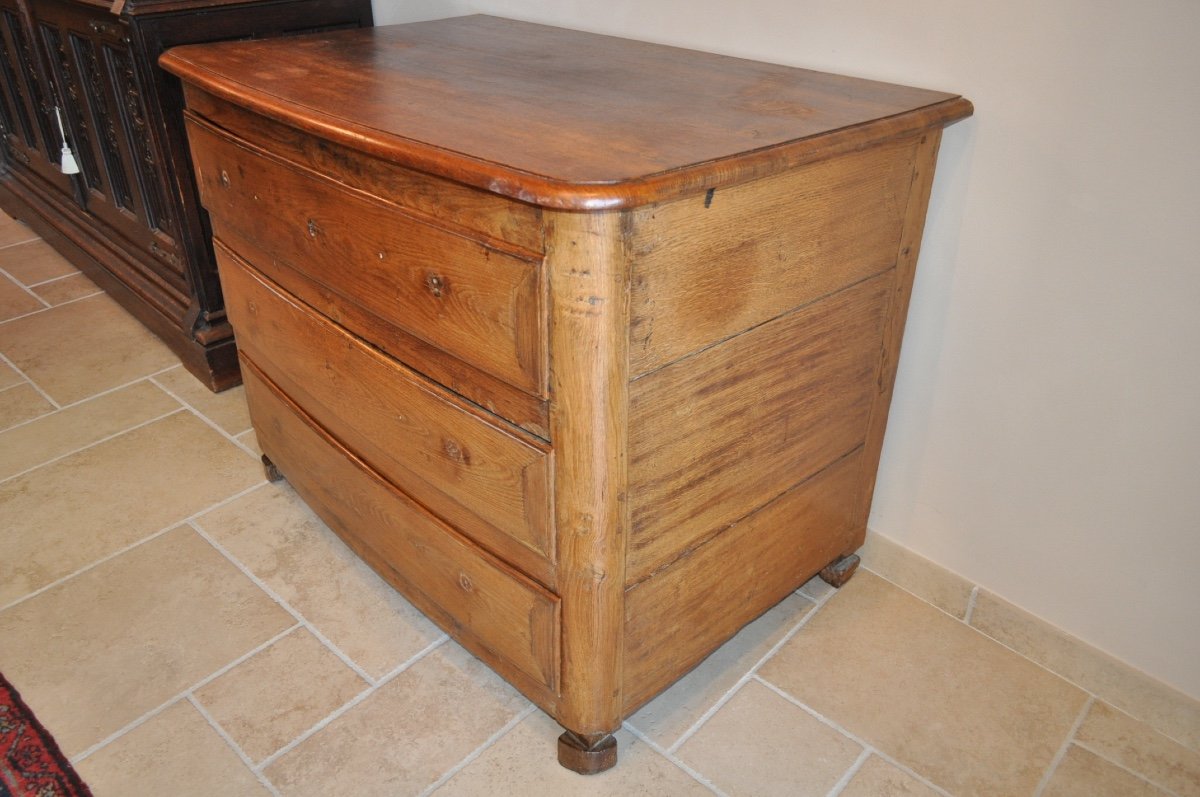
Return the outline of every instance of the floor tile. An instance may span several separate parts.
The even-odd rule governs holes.
[[[1088,751],[1072,745],[1043,792],[1041,797],[1168,797],[1168,793],[1143,781]]]
[[[260,458],[263,454],[261,447],[258,442],[257,436],[255,431],[251,430],[236,436],[237,440]]]
[[[60,404],[68,404],[132,381],[176,364],[178,360],[162,342],[105,295],[101,294],[57,307],[0,325],[0,351]]]
[[[40,310],[45,308],[44,304],[22,287],[2,274],[0,274],[0,322]]]
[[[1073,637],[991,593],[980,589],[972,616],[972,624],[988,635],[1097,695],[1101,699],[1145,722],[1161,732],[1195,750],[1200,750],[1200,702],[1185,695]]]
[[[299,628],[197,691],[196,698],[254,763],[261,762],[366,689],[369,685],[309,632]]]
[[[251,422],[244,395],[244,388],[240,385],[215,394],[181,366],[154,377],[154,381],[171,394],[193,407],[231,435],[239,434],[251,429]]]
[[[745,795],[791,797],[820,797],[828,793],[857,760],[863,747],[756,681],[750,681],[679,748],[677,754],[681,760],[705,776],[730,797]]]
[[[830,595],[836,592],[836,589],[823,580],[820,576],[813,576],[798,589],[799,594],[819,603]]]
[[[1063,743],[1087,699],[1084,692],[870,572],[861,572],[835,595],[759,672],[762,677],[937,785],[955,794],[1000,795],[1030,794]]]
[[[1076,735],[1076,740],[1090,750],[1183,797],[1200,797],[1200,753],[1189,749],[1159,733],[1149,726],[1102,702],[1096,701]]]
[[[0,434],[0,481],[32,467],[72,452],[105,438],[178,409],[181,405],[152,384],[142,382],[72,406],[18,428]]]
[[[418,794],[516,717],[529,704],[489,669],[454,643],[446,643],[388,682],[375,693],[267,767],[265,773],[284,796],[350,794],[356,797],[391,797]]]
[[[262,470],[234,445],[190,413],[181,412],[116,437],[0,484],[0,607],[262,481]]]
[[[51,412],[56,408],[29,384],[22,384],[0,391],[0,432],[16,425],[27,422]]]
[[[20,383],[25,380],[19,373],[5,362],[0,361],[0,390]]]
[[[628,719],[630,724],[663,748],[669,748],[712,706],[721,698],[789,631],[816,605],[803,596],[793,594],[745,628],[692,671]]]
[[[77,273],[35,286],[31,290],[41,298],[52,305],[57,305],[102,292],[100,288],[93,282],[81,273]]]
[[[557,739],[563,729],[541,711],[535,711],[436,791],[436,797],[493,797],[497,795],[520,795],[524,797],[562,797],[568,795],[583,797],[671,797],[691,795],[711,795],[710,791],[650,747],[625,730],[617,733],[618,765],[598,775],[582,776],[561,767],[557,762]]]
[[[843,790],[839,793],[839,797],[938,797],[940,793],[876,755],[871,755]]]
[[[372,677],[382,677],[442,636],[440,631],[378,576],[338,539],[284,482],[262,488],[199,519],[202,528],[313,624],[315,628]]]
[[[76,769],[97,797],[167,797],[213,797],[267,797],[270,793],[191,703],[182,700],[77,764]]]
[[[190,528],[179,527],[0,613],[0,638],[6,642],[0,654],[0,669],[17,687],[69,757],[78,754],[284,630],[295,620]]]
[[[37,235],[24,224],[12,218],[5,211],[0,211],[0,247],[37,239]]]
[[[39,239],[0,250],[0,267],[23,285],[28,286],[77,272],[75,267],[48,244]]]
[[[864,567],[960,619],[964,618],[974,584],[878,534],[868,533],[865,544],[859,551]]]

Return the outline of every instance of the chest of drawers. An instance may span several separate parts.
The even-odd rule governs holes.
[[[565,726],[559,760],[578,771],[598,771],[616,762],[612,734],[620,722],[752,620],[831,563],[833,580],[862,543],[941,128],[972,113],[970,103],[955,96],[478,16],[292,39],[179,48],[161,62],[184,80],[190,147],[235,331],[254,425],[269,462],[354,549],[418,607]]]

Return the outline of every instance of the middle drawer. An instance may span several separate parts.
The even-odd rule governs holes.
[[[550,522],[552,454],[548,445],[498,421],[373,348],[285,293],[217,240],[215,250],[231,317],[242,351],[314,419],[390,481],[483,546],[552,587],[554,569],[554,540]]]

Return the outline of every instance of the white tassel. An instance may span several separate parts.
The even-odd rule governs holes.
[[[71,175],[80,173],[80,169],[66,138],[65,131],[60,110],[56,105],[55,110],[58,125],[62,141],[61,160],[61,170],[63,174]]]
[[[61,172],[68,175],[78,174],[80,170],[72,151],[68,145],[64,144],[61,153]]]

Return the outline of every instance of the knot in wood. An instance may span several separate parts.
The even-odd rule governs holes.
[[[444,440],[444,451],[449,458],[457,462],[464,464],[469,464],[469,453],[458,444],[455,440],[448,438]]]

